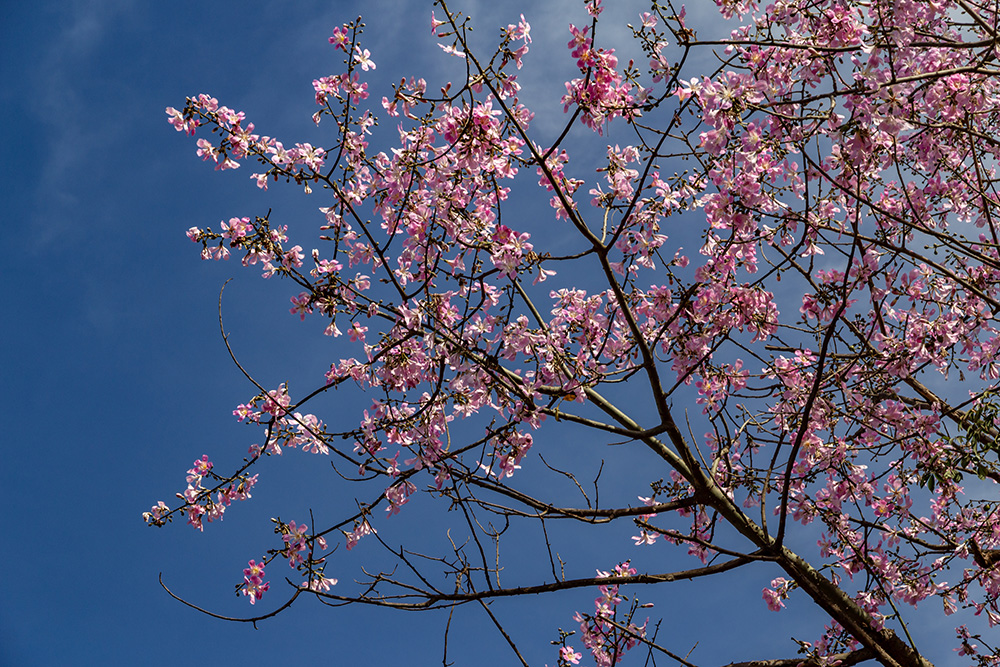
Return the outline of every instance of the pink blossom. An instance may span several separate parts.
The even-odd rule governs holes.
[[[329,39],[329,43],[334,45],[336,48],[347,51],[347,46],[350,41],[349,31],[347,26],[338,26],[333,28],[332,35]]]
[[[370,60],[371,52],[367,49],[362,50],[360,47],[355,47],[354,60],[356,63],[360,65],[363,71],[376,70],[376,64]]]
[[[466,54],[462,51],[457,48],[453,45],[437,44],[446,54],[456,56],[461,58],[465,58]],[[374,65],[372,68],[374,69]]]
[[[300,316],[300,320],[304,321],[306,314],[309,314],[313,312],[310,296],[308,292],[304,292],[296,297],[291,297],[290,299],[294,306],[290,310],[291,314],[296,314]]]
[[[579,664],[580,657],[582,659],[582,654],[574,650],[572,646],[567,646],[559,648],[559,660],[574,665]]]
[[[296,245],[282,255],[282,265],[288,268],[298,268],[302,266],[302,261],[305,255],[303,254],[301,246]]]
[[[338,579],[334,578],[328,578],[321,576],[315,576],[300,585],[303,588],[317,592],[322,592],[329,591],[331,587],[338,583]]]
[[[375,533],[375,529],[371,527],[367,520],[363,520],[358,524],[357,524],[352,532],[346,534],[346,548],[349,550],[353,549],[357,544],[361,537]]]
[[[365,334],[368,330],[368,327],[360,326],[357,322],[353,322],[348,332],[349,337],[352,342],[365,341]]]
[[[151,508],[150,512],[143,512],[143,518],[146,523],[150,525],[163,525],[165,516],[170,512],[169,507],[162,501],[160,501]]]
[[[218,148],[203,138],[197,140],[198,149],[196,154],[206,160],[211,159],[218,164],[220,153]]]
[[[440,21],[436,19],[434,11],[431,11],[431,33],[435,35],[437,30],[441,25],[446,25],[447,21]]]
[[[208,458],[207,454],[201,457],[201,459],[195,461],[192,468],[188,470],[187,483],[200,483],[201,479],[210,472],[213,467],[213,463]]]
[[[166,113],[170,117],[168,121],[177,131],[186,133],[193,136],[197,128],[200,124],[198,120],[193,117],[185,118],[183,113],[172,107],[166,107]]]

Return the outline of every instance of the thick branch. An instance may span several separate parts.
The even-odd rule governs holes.
[[[816,667],[823,665],[835,664],[841,667],[848,667],[874,658],[873,652],[865,647],[848,653],[843,653],[826,656],[824,661],[811,657],[804,659],[800,658],[765,660],[756,660],[734,663],[730,663],[724,667]]]

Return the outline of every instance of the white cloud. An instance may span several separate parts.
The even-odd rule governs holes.
[[[72,2],[62,14],[63,23],[57,26],[48,43],[36,44],[39,55],[33,70],[24,73],[29,110],[45,125],[46,132],[41,142],[46,148],[35,153],[42,156],[41,164],[31,165],[39,177],[34,195],[34,218],[29,222],[31,250],[41,251],[66,234],[76,222],[73,218],[81,202],[81,195],[75,187],[80,171],[94,168],[94,157],[115,130],[115,124],[94,121],[114,114],[112,100],[106,100],[107,108],[96,108],[95,101],[88,99],[82,88],[83,83],[91,81],[92,72],[88,70],[96,49],[108,36],[110,26],[130,4],[124,0],[103,0],[95,2]]]

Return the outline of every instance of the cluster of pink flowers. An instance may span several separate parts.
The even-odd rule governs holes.
[[[493,442],[494,448],[491,454],[492,464],[488,466],[481,463],[480,468],[485,474],[494,476],[498,478],[512,477],[517,469],[521,468],[520,464],[531,448],[533,443],[533,436],[529,433],[524,433],[514,430],[501,433]]]
[[[793,586],[793,582],[788,581],[781,576],[772,580],[770,584],[770,588],[764,588],[762,596],[771,611],[779,611],[785,607],[784,600],[788,598],[789,592]]]
[[[570,29],[572,37],[568,45],[583,76],[566,82],[567,94],[561,99],[566,111],[575,106],[581,110],[581,121],[599,134],[603,134],[605,125],[621,115],[630,118],[641,114],[634,108],[638,93],[630,82],[624,79],[618,69],[618,61],[613,49],[594,48],[593,41],[589,35],[590,27],[579,28],[571,24]]]
[[[251,605],[262,598],[263,594],[269,590],[270,582],[264,582],[263,579],[265,575],[265,560],[262,558],[260,564],[253,560],[248,561],[248,567],[244,569],[244,582],[240,589],[243,595],[248,597]]]
[[[366,519],[362,519],[350,533],[345,533],[346,541],[346,547],[349,551],[354,548],[362,537],[375,533],[375,530]]]
[[[619,586],[614,584],[599,586],[601,595],[594,600],[595,610],[594,615],[585,615],[577,612],[573,619],[579,623],[584,646],[589,649],[596,665],[600,667],[609,667],[621,661],[627,652],[639,644],[641,639],[645,637],[647,620],[640,627],[631,622],[631,613],[624,619],[619,618],[618,605],[624,600],[619,594]],[[598,578],[623,577],[636,574],[636,570],[627,561],[616,566],[611,572],[597,571]]]
[[[284,384],[277,389],[252,399],[250,403],[239,405],[233,412],[239,421],[248,421],[254,423],[266,422],[264,445],[254,444],[249,448],[249,452],[255,459],[263,454],[280,456],[283,452],[283,448],[300,448],[307,453],[328,455],[330,450],[325,438],[326,426],[316,415],[310,413],[292,412],[290,408],[290,400]]]
[[[416,492],[417,488],[414,484],[408,481],[404,481],[390,486],[385,492],[385,496],[389,503],[385,511],[391,516],[398,514],[403,506],[408,502],[411,495]]]
[[[203,521],[211,522],[217,519],[222,519],[226,509],[235,501],[242,501],[251,498],[250,491],[257,482],[258,474],[248,475],[239,473],[227,479],[220,477],[212,472],[214,466],[206,454],[194,462],[186,475],[187,487],[184,492],[175,494],[183,503],[179,508],[172,510],[161,500],[142,516],[148,525],[162,526],[169,521],[174,512],[184,512],[187,516],[187,523],[200,531],[204,529]],[[218,482],[214,487],[208,488],[203,484],[208,477]]]
[[[288,561],[290,567],[294,568],[303,562],[308,554],[309,546],[307,542],[308,532],[308,525],[304,524],[298,526],[294,520],[288,523],[286,532],[282,537],[285,547],[284,554]]]
[[[287,559],[290,567],[307,573],[307,580],[301,584],[301,588],[320,593],[325,592],[338,583],[337,579],[324,576],[325,558],[313,558],[312,548],[314,544],[324,550],[328,547],[325,540],[322,536],[310,537],[308,533],[308,526],[291,521],[287,524],[274,520],[278,525],[277,531],[282,534],[285,548],[279,553]],[[262,559],[259,563],[254,560],[250,560],[247,568],[243,569],[244,581],[237,589],[248,597],[251,605],[256,603],[270,587],[270,582],[264,582],[265,566],[271,559]]]

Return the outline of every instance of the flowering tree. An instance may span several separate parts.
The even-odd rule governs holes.
[[[330,43],[347,54],[343,72],[315,80],[316,123],[329,128],[331,149],[263,137],[243,115],[202,94],[167,112],[177,130],[197,135],[198,154],[221,170],[256,162],[259,189],[284,181],[322,199],[319,240],[290,239],[286,225],[260,215],[187,230],[206,260],[230,257],[298,284],[290,312],[325,328],[338,354],[312,392],[262,386],[234,415],[264,432],[240,469],[220,472],[205,455],[193,464],[177,504],[158,503],[144,517],[153,526],[181,517],[198,530],[250,495],[260,461],[291,448],[331,458],[339,474],[330,483],[355,483],[366,496],[328,522],[274,520],[278,540],[248,563],[239,591],[252,603],[277,597],[278,612],[304,596],[412,610],[475,605],[487,611],[524,665],[527,660],[489,609],[497,599],[594,586],[596,608],[575,613],[578,634],[559,631],[556,662],[615,665],[630,651],[691,665],[682,648],[659,641],[639,599],[653,586],[733,572],[762,579],[762,606],[779,612],[790,597],[819,606],[832,620],[807,641],[777,648],[768,665],[835,664],[930,665],[908,624],[915,615],[941,613],[958,619],[928,645],[947,642],[973,665],[1000,665],[1000,652],[978,633],[1000,622],[1000,511],[998,503],[1000,249],[994,128],[1000,124],[999,9],[986,1],[786,0],[763,7],[753,0],[717,0],[723,16],[743,23],[725,40],[700,42],[682,7],[656,2],[629,27],[649,61],[624,63],[597,39],[602,3],[588,0],[586,26],[571,25],[569,48],[580,74],[566,83],[564,132],[544,143],[531,132],[532,112],[518,100],[517,70],[530,65],[530,28],[524,17],[503,29],[497,49],[485,58],[468,45],[469,20],[440,0],[430,22],[445,55],[463,62],[467,77],[434,93],[420,77],[402,81],[373,105],[365,75],[376,66],[357,21],[334,28]],[[580,469],[556,469],[543,459],[567,434],[592,433],[610,446],[646,452],[655,462],[603,494],[642,502],[600,503],[601,484],[580,482]],[[543,529],[556,523],[633,525],[633,542],[622,542],[620,563],[581,579],[557,570],[552,554],[573,552]],[[381,541],[380,528],[422,518],[408,502],[419,494],[455,513],[441,552],[415,554]],[[549,560],[532,580],[508,580],[500,554],[506,529],[540,524]],[[365,569],[351,585],[333,578],[339,541],[348,549],[385,549],[396,561],[396,569]],[[354,422],[334,427],[307,410],[324,394],[361,391],[371,403]],[[598,142],[613,128],[630,143],[607,146],[596,166],[580,166],[566,137],[582,123]],[[506,218],[528,179],[548,194],[550,207]],[[379,118],[398,126],[396,146],[379,152],[368,144]],[[531,480],[532,465],[575,484],[575,498]],[[677,569],[638,571],[629,558],[646,549]],[[278,560],[299,573],[289,589],[267,579]],[[716,53],[717,70],[691,73],[689,55]],[[701,244],[687,254],[675,239]]]

